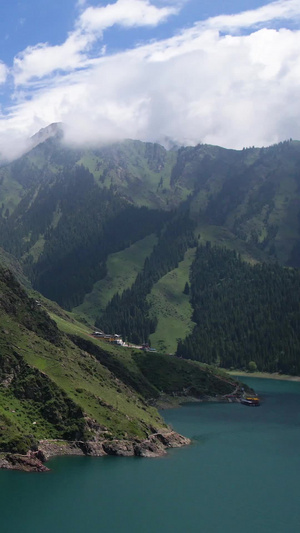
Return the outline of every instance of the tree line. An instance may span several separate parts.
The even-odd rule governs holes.
[[[187,211],[179,212],[173,214],[172,218],[167,224],[151,254],[145,261],[143,269],[138,275],[132,287],[124,291],[121,295],[117,293],[108,304],[102,315],[97,318],[96,323],[96,327],[100,328],[107,332],[115,332],[121,334],[123,338],[127,339],[135,343],[139,343],[148,342],[150,334],[154,332],[157,324],[157,319],[149,314],[150,307],[147,301],[147,295],[149,295],[154,284],[168,272],[177,267],[179,262],[183,260],[186,250],[190,247],[195,246],[194,229],[194,224],[189,218]]]
[[[73,169],[65,167],[58,176],[45,178],[33,200],[30,192],[26,195],[9,218],[1,220],[0,244],[13,255],[23,260],[24,272],[30,279],[34,287],[50,299],[54,300],[67,309],[71,309],[81,303],[86,293],[92,289],[94,283],[106,275],[106,260],[108,255],[123,249],[150,234],[158,232],[169,217],[169,213],[132,205],[129,201],[119,195],[111,188],[99,188],[90,172],[79,164]],[[32,247],[38,242],[42,252],[35,256]]]
[[[297,269],[281,267],[277,264],[257,264],[253,266],[243,261],[238,253],[225,249],[213,247],[209,244],[198,246],[195,258],[191,268],[190,281],[191,302],[193,307],[193,319],[196,325],[192,333],[186,339],[178,341],[177,356],[194,359],[211,364],[216,364],[226,368],[248,368],[250,361],[254,361],[260,371],[277,372],[296,374],[300,373],[300,273]]]

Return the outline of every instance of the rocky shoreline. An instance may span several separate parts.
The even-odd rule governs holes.
[[[100,426],[90,418],[86,418],[87,426],[95,432],[94,440],[86,441],[68,441],[57,439],[40,440],[36,451],[29,450],[26,455],[7,453],[0,453],[0,469],[17,470],[28,472],[45,472],[51,470],[44,464],[51,458],[57,456],[86,456],[101,457],[105,456],[136,457],[160,457],[166,455],[168,449],[182,447],[191,444],[191,440],[167,428],[158,430],[151,428],[153,432],[145,439],[134,438],[130,439],[115,439],[106,429]],[[173,396],[162,394],[160,398],[153,403],[157,409],[168,409],[177,407],[188,402],[211,402],[240,403],[242,395],[239,384],[232,393],[224,395],[206,396],[199,398],[186,394]]]
[[[115,456],[128,457],[132,456],[141,457],[161,457],[167,453],[167,449],[183,447],[190,444],[191,440],[173,431],[162,431],[149,435],[146,440],[137,439],[127,440],[109,439],[98,441],[76,441],[70,442],[58,440],[41,440],[37,451],[29,451],[26,455],[12,454],[2,454],[0,457],[0,469],[19,470],[29,472],[45,472],[50,470],[44,463],[48,461],[51,457],[67,455],[100,457],[105,456]]]
[[[222,403],[241,403],[242,393],[238,395],[234,393],[225,395],[221,395],[207,396],[197,397],[190,395],[175,395],[171,396],[166,394],[162,394],[159,398],[154,401],[152,405],[159,410],[178,408],[188,403],[203,403],[207,402]],[[248,388],[249,393],[255,393],[252,389]]]

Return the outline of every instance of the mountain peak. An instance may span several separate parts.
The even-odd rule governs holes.
[[[35,134],[30,138],[30,149],[32,149],[38,145],[39,144],[44,142],[48,139],[54,137],[62,137],[63,135],[63,124],[62,122],[58,122],[56,123],[52,123],[44,128],[42,128]]]

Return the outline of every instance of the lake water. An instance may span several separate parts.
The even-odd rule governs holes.
[[[261,407],[255,408],[234,404],[194,404],[163,412],[165,419],[178,431],[194,439],[194,444],[183,449],[171,450],[167,457],[156,459],[124,458],[57,458],[49,462],[52,472],[44,474],[30,474],[0,470],[0,533],[106,533],[110,532],[151,533],[158,532],[177,533],[294,533],[300,531],[300,383],[255,379],[246,381],[262,395],[263,403]]]

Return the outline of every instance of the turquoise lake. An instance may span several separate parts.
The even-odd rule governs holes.
[[[261,407],[256,408],[233,404],[200,403],[190,404],[178,409],[163,411],[164,417],[176,430],[193,439],[193,445],[182,449],[172,450],[165,458],[153,459],[127,458],[57,458],[49,462],[52,472],[44,474],[30,474],[0,470],[0,533],[100,533],[113,532],[150,533],[162,531],[166,533],[236,533],[297,533],[300,528],[300,383],[259,379],[246,379],[261,396],[263,401]]]

